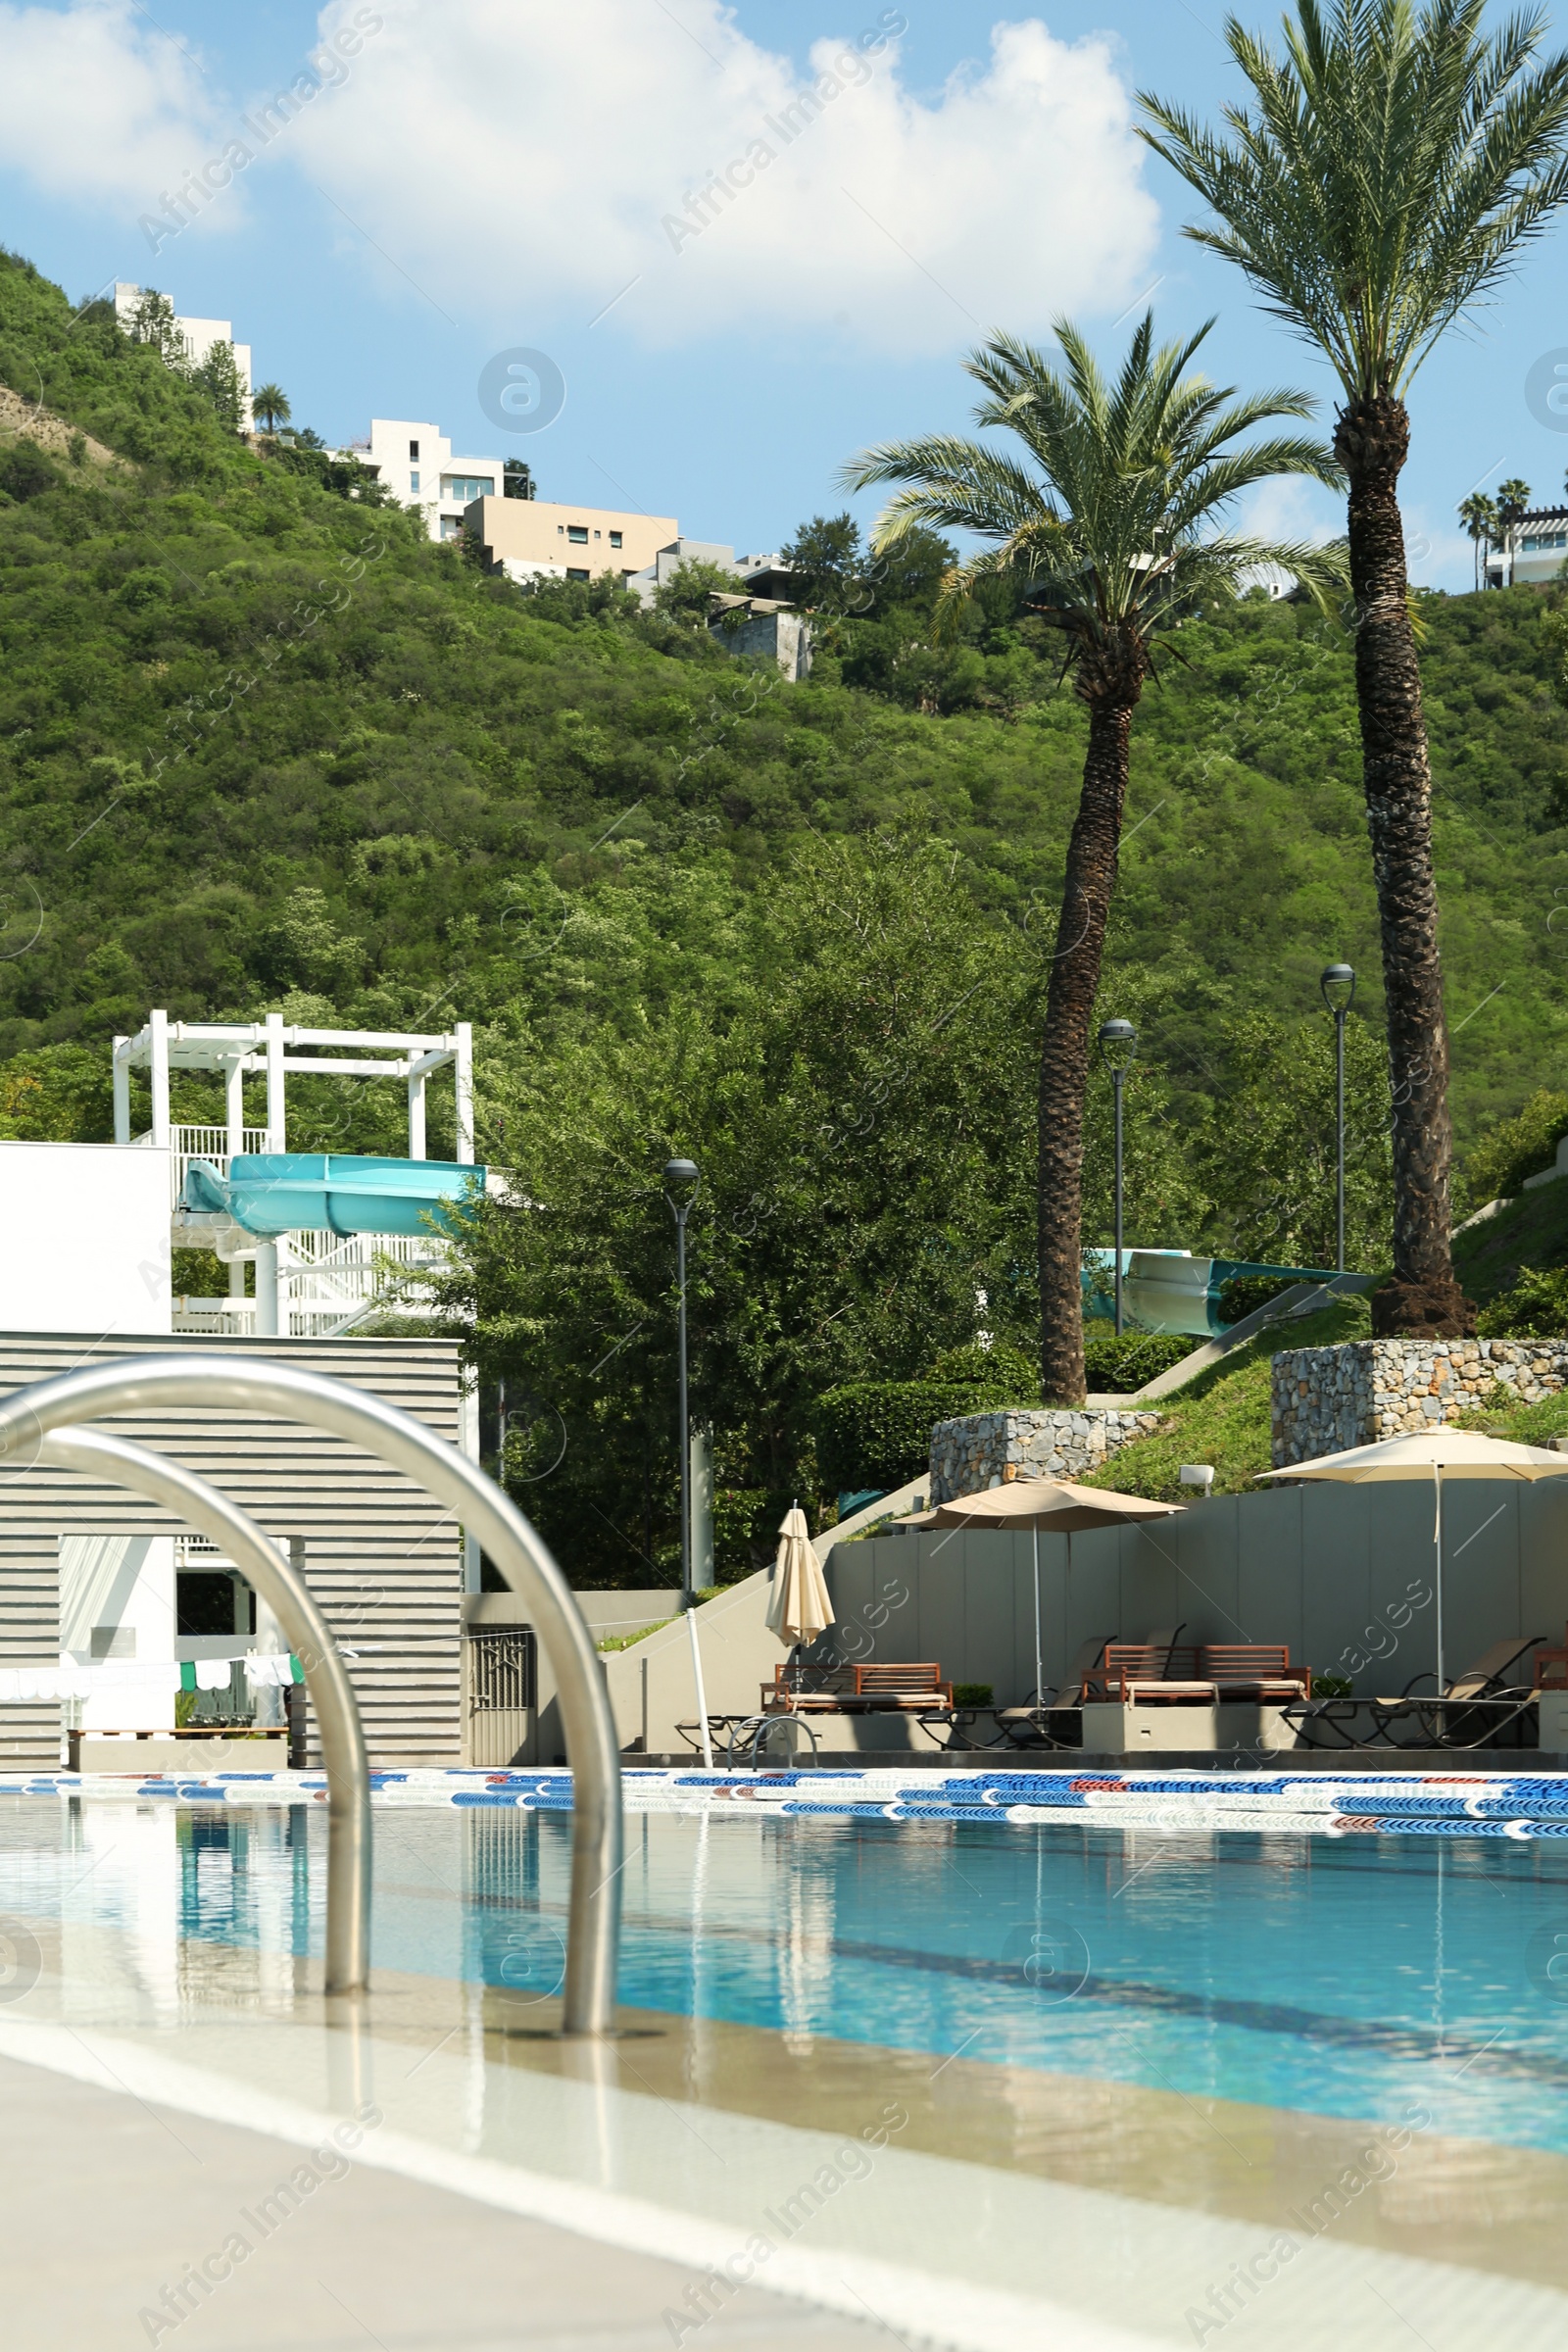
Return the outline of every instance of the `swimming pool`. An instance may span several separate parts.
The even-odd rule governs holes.
[[[611,2077],[576,2082],[550,2030],[563,1963],[571,1825],[558,1804],[422,1802],[390,1787],[375,1819],[374,1987],[368,2014],[377,2095],[407,2137],[457,2159],[557,2171],[580,2192],[658,2202],[657,2243],[698,2220],[732,2231],[793,2210],[823,2160],[845,2169],[843,2205],[791,2236],[788,2252],[813,2296],[844,2275],[913,2342],[943,2281],[963,2284],[938,2331],[952,2343],[1190,2343],[1214,2282],[1282,2228],[1301,2244],[1291,2292],[1223,2323],[1303,2352],[1324,2340],[1382,2347],[1378,2307],[1348,2315],[1348,2281],[1372,2276],[1438,2352],[1508,2342],[1558,2345],[1568,2317],[1568,2256],[1558,2248],[1568,2161],[1568,1843],[1496,1835],[1496,1821],[1376,1837],[1122,1824],[1088,1809],[1046,1821],[797,1812],[720,1798],[694,1776],[675,1803],[628,1817],[620,1990],[628,2033]],[[329,2108],[344,2035],[324,2033],[306,1956],[320,1949],[326,1821],[318,1801],[260,1802],[227,1800],[0,1798],[0,1910],[35,1934],[58,2018],[82,2047],[107,2031],[114,2068],[145,2097],[163,2095],[125,2052],[173,2054],[268,2096],[303,2082]],[[1318,2222],[1349,2160],[1372,2184]],[[1055,2296],[1055,2334],[1031,2334],[1028,2316]],[[851,2168],[844,2146],[875,2145],[875,2177]],[[0,2029],[28,2010],[0,1987]],[[790,2284],[782,2250],[768,2282]]]

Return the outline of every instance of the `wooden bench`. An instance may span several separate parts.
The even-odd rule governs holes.
[[[1181,1646],[1158,1642],[1107,1645],[1104,1663],[1093,1679],[1105,1695],[1124,1704],[1206,1704],[1243,1701],[1287,1703],[1308,1697],[1311,1685],[1310,1670],[1291,1665],[1288,1645],[1224,1643]]]
[[[841,1667],[793,1667],[782,1661],[775,1669],[773,1683],[760,1686],[763,1712],[858,1712],[952,1709],[953,1684],[942,1679],[940,1663],[877,1663]]]

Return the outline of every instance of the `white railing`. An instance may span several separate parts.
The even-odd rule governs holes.
[[[208,1162],[225,1177],[228,1170],[228,1137],[226,1125],[179,1124],[171,1126],[171,1204],[177,1207],[182,1198],[186,1173],[193,1158]],[[247,1127],[242,1130],[242,1150],[247,1153],[259,1153],[268,1151],[268,1130]],[[147,1134],[132,1139],[137,1146],[151,1146],[151,1135]]]
[[[428,1290],[418,1279],[446,1265],[447,1248],[434,1236],[338,1236],[314,1231],[292,1232],[278,1239],[280,1326],[290,1337],[338,1337],[396,1298],[416,1306],[428,1298]],[[218,1336],[249,1334],[255,1331],[256,1299],[185,1297],[174,1298],[173,1330]]]

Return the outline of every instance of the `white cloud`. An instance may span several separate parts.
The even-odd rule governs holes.
[[[1039,332],[1058,311],[1113,315],[1141,293],[1158,229],[1128,96],[1105,38],[1059,41],[1037,19],[997,25],[988,61],[959,71],[932,97],[915,97],[899,78],[900,11],[848,0],[846,35],[813,44],[808,78],[739,30],[722,0],[401,0],[380,10],[330,0],[319,16],[320,40],[348,32],[354,66],[333,64],[330,98],[298,107],[268,163],[302,170],[445,309],[500,330],[586,323],[619,295],[614,318],[649,344],[754,329],[837,334],[899,353],[950,349],[998,324]],[[231,94],[129,0],[21,7],[0,0],[0,158],[53,195],[115,205],[128,228],[242,131],[241,117],[272,93]],[[200,226],[238,227],[249,206],[234,188],[199,210]],[[333,217],[332,226],[368,270],[384,266]]]
[[[108,201],[141,210],[196,160],[212,114],[197,62],[134,12],[128,0],[86,0],[71,8],[0,6],[0,51],[6,68],[0,79],[0,163],[23,172],[47,194],[91,204]]]
[[[898,12],[863,4],[863,24],[812,47],[810,83],[737,29],[720,0],[675,0],[672,13],[642,0],[573,0],[569,7],[519,7],[516,0],[407,0],[367,46],[351,88],[297,126],[290,151],[380,245],[444,303],[501,327],[577,312],[583,325],[634,278],[615,318],[650,342],[760,326],[795,331],[835,325],[884,349],[941,350],[999,323],[1038,330],[1057,310],[1117,311],[1141,291],[1158,226],[1125,90],[1103,39],[1058,42],[1037,20],[998,26],[986,66],[956,74],[930,103],[908,94],[898,77]],[[320,17],[324,35],[355,15],[351,0],[335,0]],[[688,206],[721,172],[729,176],[723,194]]]

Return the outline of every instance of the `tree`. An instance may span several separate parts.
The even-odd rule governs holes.
[[[167,364],[178,373],[189,373],[190,348],[176,321],[172,298],[150,287],[144,290],[132,318],[129,332],[131,341],[149,344],[156,348]]]
[[[1299,0],[1280,56],[1229,20],[1226,40],[1256,103],[1227,110],[1228,138],[1147,93],[1145,138],[1203,199],[1217,219],[1185,233],[1238,265],[1271,311],[1316,347],[1336,370],[1343,395],[1334,444],[1348,480],[1348,530],[1363,775],[1381,924],[1394,1116],[1394,1278],[1374,1296],[1374,1330],[1456,1336],[1475,1329],[1449,1254],[1451,1130],[1431,827],[1431,770],[1396,490],[1411,430],[1404,395],[1417,368],[1446,328],[1503,279],[1518,250],[1568,198],[1568,56],[1535,65],[1544,24],[1540,13],[1511,19],[1489,40],[1481,31],[1485,0]]]
[[[275,431],[278,425],[286,423],[291,419],[291,406],[281,386],[271,380],[254,390],[252,397],[252,413],[257,422],[268,432]]]
[[[1471,493],[1460,505],[1457,511],[1473,543],[1475,587],[1479,591],[1483,584],[1482,570],[1483,547],[1489,552],[1501,526],[1496,503],[1480,493]]]
[[[1511,529],[1520,521],[1528,508],[1531,495],[1531,486],[1520,477],[1511,477],[1498,485],[1497,498],[1497,512],[1499,520],[1505,529]]]
[[[848,511],[834,517],[817,516],[800,526],[794,538],[780,549],[779,562],[794,574],[794,601],[805,610],[840,615],[863,608],[871,601],[863,585],[865,559],[859,527]]]
[[[705,560],[689,559],[679,564],[669,577],[655,588],[654,609],[662,616],[693,628],[706,628],[712,610],[710,599],[715,594],[737,595],[743,593],[743,583],[734,572]]]
[[[246,388],[236,361],[232,344],[225,340],[214,341],[202,363],[192,370],[192,380],[206,392],[221,424],[231,432],[240,432],[243,423]]]
[[[1337,484],[1341,475],[1328,450],[1299,437],[1276,437],[1238,449],[1238,437],[1272,419],[1311,415],[1306,395],[1278,391],[1244,400],[1186,370],[1210,329],[1154,350],[1152,313],[1138,326],[1119,377],[1108,383],[1077,328],[1063,320],[1055,330],[1068,366],[1062,376],[1030,345],[999,336],[965,364],[986,392],[976,421],[1015,432],[1030,463],[978,443],[944,435],[867,451],[846,470],[854,485],[906,482],[877,524],[876,549],[891,548],[916,524],[966,530],[994,543],[947,575],[936,623],[956,620],[981,581],[1011,572],[1029,580],[1032,605],[1064,638],[1063,668],[1089,711],[1089,741],[1051,969],[1039,1076],[1038,1242],[1043,1389],[1048,1398],[1075,1403],[1085,1396],[1080,1280],[1084,1105],[1091,1039],[1127,787],[1131,723],[1161,636],[1214,602],[1235,597],[1262,568],[1285,568],[1319,594],[1336,572],[1323,549],[1273,545],[1214,531],[1216,516],[1240,494],[1262,480],[1290,473]]]
[[[515,458],[509,458],[504,461],[503,477],[503,493],[506,498],[532,500],[536,495],[536,486],[530,467],[525,461]]]

